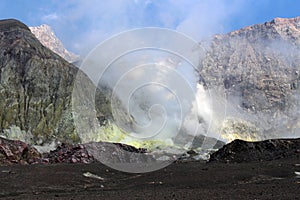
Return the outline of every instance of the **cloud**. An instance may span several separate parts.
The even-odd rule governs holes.
[[[88,53],[95,45],[113,35],[126,30],[134,28],[147,27],[160,27],[173,29],[184,33],[198,40],[213,34],[223,32],[229,30],[230,24],[230,20],[235,14],[240,12],[244,1],[237,1],[233,0],[229,1],[223,0],[218,1],[198,0],[191,1],[177,0],[167,0],[163,1],[157,0],[137,0],[133,1],[125,0],[103,1],[91,0],[88,1],[74,0],[75,1],[55,2],[60,5],[56,7],[55,12],[42,17],[43,22],[52,26],[67,47],[79,54],[84,55]]]
[[[231,19],[233,15],[239,11],[240,4],[235,2],[229,4],[224,1],[202,1],[190,6],[189,4],[190,10],[176,28],[177,30],[186,34],[192,37],[197,40],[200,40],[204,38],[213,34],[222,33],[229,28],[227,28],[229,19]]]
[[[59,17],[56,13],[52,13],[47,15],[42,16],[42,20],[46,22],[53,21],[59,19]]]

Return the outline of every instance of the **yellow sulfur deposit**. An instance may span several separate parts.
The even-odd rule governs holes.
[[[241,119],[228,118],[223,121],[221,129],[221,137],[227,141],[228,142],[230,142],[236,139],[239,139],[247,141],[258,141],[262,139],[259,134],[259,129],[254,125],[249,122],[245,121]]]

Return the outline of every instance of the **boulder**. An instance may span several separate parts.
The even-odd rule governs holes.
[[[34,148],[21,141],[17,140],[10,140],[0,137],[0,163],[1,165],[6,164],[30,164],[37,163],[41,161],[41,154]]]

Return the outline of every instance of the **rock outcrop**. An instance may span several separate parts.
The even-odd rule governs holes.
[[[33,147],[21,141],[15,140],[17,141],[9,140],[0,137],[0,165],[15,164],[30,164],[37,163],[42,161],[41,156],[41,154]]]
[[[215,35],[210,43],[206,45],[202,44],[207,50],[199,66],[201,76],[212,93],[217,92],[222,93],[226,98],[226,115],[231,118],[223,124],[227,133],[222,135],[225,139],[232,140],[231,134],[241,135],[241,139],[251,138],[253,140],[259,140],[278,137],[291,137],[300,136],[300,71],[300,17],[289,19],[285,19],[277,18],[272,21],[247,27],[224,35]],[[244,127],[249,127],[249,131],[244,135],[233,127],[237,125],[235,118],[239,121],[237,122]]]
[[[92,142],[84,144],[66,144],[64,143],[60,145],[54,150],[49,151],[42,154],[37,151],[37,149],[30,145],[18,140],[11,140],[0,137],[0,165],[23,164],[42,164],[65,163],[86,163],[99,162],[107,158],[109,162],[120,163],[145,162],[150,160],[154,161],[153,155],[146,155],[147,151],[146,149],[138,148],[129,145],[117,143],[99,142]],[[140,156],[131,156],[131,153],[134,153]]]
[[[26,25],[16,20],[10,20],[1,20],[0,23],[0,133],[8,138],[21,137],[25,139],[27,143],[43,145],[42,144],[53,141],[52,140],[70,142],[79,141],[78,137],[74,132],[74,127],[71,109],[71,102],[73,85],[77,72],[80,72],[85,80],[83,84],[92,85],[87,77],[75,67],[47,48],[43,46]]]
[[[300,159],[300,139],[271,139],[273,140],[268,140],[257,142],[248,142],[241,140],[236,140],[224,146],[210,156],[210,162],[217,162],[236,163],[258,161],[267,161],[279,159],[284,158],[295,158]]]
[[[69,62],[72,63],[78,62],[80,58],[80,56],[76,55],[73,53],[67,50],[62,43],[57,37],[49,25],[44,24],[39,26],[33,27],[29,27],[31,31],[44,46],[49,48],[51,50],[56,53]]]

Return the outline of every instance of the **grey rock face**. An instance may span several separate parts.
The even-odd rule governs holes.
[[[73,84],[78,69],[64,60],[59,56],[41,44],[30,31],[27,26],[16,20],[1,20],[0,23],[0,115],[0,132],[5,135],[11,133],[10,129],[19,130],[20,134],[27,134],[35,144],[42,144],[49,141],[55,140],[66,141],[78,141],[79,139],[74,132],[74,128],[71,110],[71,100]]]
[[[199,67],[202,76],[209,89],[223,93],[227,101],[227,116],[233,118],[237,117],[252,124],[249,131],[253,133],[254,127],[258,130],[257,135],[252,138],[261,139],[285,136],[300,136],[299,116],[300,110],[300,38],[300,17],[290,19],[285,19],[277,18],[270,22],[247,27],[243,29],[223,35],[215,35],[208,46],[207,51]],[[230,126],[237,126],[234,121]],[[232,119],[228,120],[232,123]]]
[[[67,50],[62,43],[57,37],[51,28],[51,27],[45,24],[42,25],[34,27],[29,27],[31,31],[44,46],[49,48],[51,50],[56,53],[69,62],[72,63],[79,61],[80,57],[81,56],[76,55],[73,53]]]

